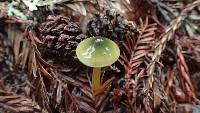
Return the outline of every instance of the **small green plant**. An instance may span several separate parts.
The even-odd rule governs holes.
[[[49,7],[51,11],[52,10],[54,5],[53,0],[22,0],[24,4],[28,7],[30,11],[33,11],[39,9],[36,7],[41,6],[51,6]]]
[[[21,0],[21,2],[22,2],[27,6],[30,11],[34,11],[39,9],[37,8],[43,6],[49,6],[47,7],[51,10],[53,10],[54,6],[54,4],[52,0]],[[8,8],[7,10],[8,16],[15,16],[23,20],[27,20],[27,18],[25,14],[21,11],[20,12],[19,4],[20,6],[19,2],[17,2],[14,0],[9,4],[8,3]]]
[[[93,67],[92,82],[92,87],[94,94],[97,94],[101,88],[101,83],[100,79],[101,73],[101,67],[105,67],[110,65],[114,63],[119,58],[120,52],[120,51],[116,43],[111,40],[104,37],[96,36],[98,37],[94,37],[88,38],[84,40],[80,43],[76,49],[76,54],[79,60],[84,64],[90,67]]]
[[[8,11],[7,9],[8,16],[14,16],[14,15],[19,18],[25,20],[27,20],[27,18],[24,14],[23,12],[22,12],[18,9],[17,8],[19,4],[18,2],[14,1],[13,1],[9,4],[8,5]]]

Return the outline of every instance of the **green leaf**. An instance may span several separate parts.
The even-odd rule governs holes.
[[[38,0],[33,0],[35,1],[29,0],[22,0],[24,3],[29,9],[31,11],[37,10],[37,8],[36,4]],[[32,1],[32,2],[31,3],[31,1]]]
[[[22,0],[27,7],[29,7],[29,10],[32,11],[39,9],[36,7],[45,6],[50,6],[50,8],[48,9],[52,10],[54,5],[53,0]]]
[[[14,16],[21,18],[19,19],[27,20],[27,17],[23,14],[25,13],[23,13],[19,10],[13,7],[18,5],[18,3],[14,1],[12,1],[12,2],[12,3],[8,5],[8,12],[7,10],[8,16],[12,16],[16,15]]]

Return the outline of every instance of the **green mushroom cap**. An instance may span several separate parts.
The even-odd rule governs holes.
[[[98,37],[94,37],[88,38],[79,43],[78,47],[76,49],[76,54],[79,60],[84,64],[90,67],[103,67],[108,66],[114,63],[118,59],[120,55],[120,51],[119,48],[116,43],[111,40],[104,37],[96,36]]]

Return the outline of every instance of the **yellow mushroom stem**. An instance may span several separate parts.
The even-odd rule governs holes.
[[[92,89],[94,92],[99,89],[100,89],[101,85],[101,80],[100,82],[101,74],[101,67],[95,67],[93,68],[92,79]]]

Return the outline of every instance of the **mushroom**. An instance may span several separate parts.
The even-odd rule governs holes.
[[[92,80],[92,89],[94,93],[95,94],[101,87],[101,83],[100,79],[101,75],[101,67],[104,67],[109,66],[115,62],[116,62],[120,55],[120,51],[119,48],[116,43],[109,39],[104,37],[98,36],[94,37],[88,38],[79,43],[76,49],[76,54],[79,60],[85,65],[91,67],[93,67]]]

